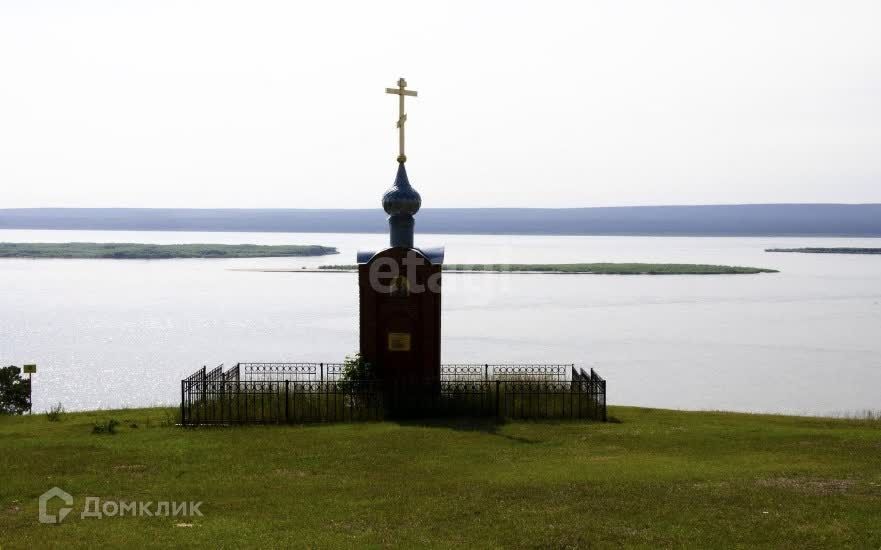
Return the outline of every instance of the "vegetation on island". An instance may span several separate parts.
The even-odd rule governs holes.
[[[234,258],[319,256],[339,253],[336,248],[316,245],[265,245],[243,244],[232,245],[224,244],[170,244],[166,245],[131,243],[95,243],[81,242],[59,243],[5,243],[0,243],[0,258],[50,258],[73,259],[160,259],[183,258]]]
[[[881,254],[881,248],[871,248],[837,247],[829,248],[807,247],[805,248],[773,248],[765,249],[766,252],[780,252],[803,253],[816,253],[839,254]]]
[[[881,421],[868,419],[854,420],[609,407],[615,422],[449,420],[296,426],[280,425],[193,429],[177,427],[177,408],[67,412],[56,422],[44,415],[0,416],[0,532],[4,547],[175,547],[284,547],[515,548],[519,547],[770,548],[881,548],[881,474],[878,467]],[[38,497],[55,485],[73,495],[72,510],[58,526],[38,523]],[[82,515],[87,496],[106,502],[145,502],[154,516],[128,514],[100,519]],[[159,513],[158,502],[201,502],[201,516],[177,517]],[[64,505],[55,499],[49,513]]]
[[[760,268],[701,264],[664,264],[642,263],[574,263],[570,264],[452,264],[443,266],[443,271],[460,272],[501,272],[591,274],[629,275],[634,274],[665,275],[700,274],[741,274],[776,273],[777,270]],[[323,265],[318,268],[324,270],[357,270],[357,265]]]

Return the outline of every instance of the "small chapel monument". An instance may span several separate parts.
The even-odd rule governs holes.
[[[386,93],[399,95],[399,117],[397,123],[399,135],[399,147],[397,175],[391,188],[382,197],[383,208],[389,217],[390,247],[380,251],[359,251],[357,256],[359,280],[360,352],[363,359],[376,366],[381,379],[394,383],[432,383],[440,381],[441,343],[441,271],[444,253],[443,248],[421,249],[414,246],[414,216],[421,207],[421,197],[409,182],[405,166],[405,125],[407,118],[404,108],[405,96],[417,97],[416,91],[406,89],[408,83],[401,77],[396,88],[387,88]]]
[[[390,240],[388,249],[357,252],[359,296],[360,358],[375,368],[371,374],[348,369],[353,363],[238,363],[224,373],[222,365],[208,371],[204,367],[181,381],[181,423],[185,425],[283,422],[290,423],[363,420],[425,416],[486,416],[524,418],[588,418],[606,420],[606,382],[591,369],[589,374],[571,364],[515,364],[449,365],[441,369],[441,280],[444,249],[417,247],[414,241],[414,216],[421,208],[421,197],[409,182],[406,169],[405,138],[405,97],[416,97],[417,92],[407,89],[407,82],[401,77],[396,88],[387,88],[385,92],[399,96],[397,173],[392,186],[383,194],[382,205],[388,216]]]

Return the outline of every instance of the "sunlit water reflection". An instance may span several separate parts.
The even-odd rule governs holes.
[[[610,403],[667,407],[823,414],[881,408],[881,256],[774,254],[762,252],[767,247],[828,246],[881,247],[881,239],[592,237],[417,235],[419,245],[447,245],[447,263],[515,263],[622,261],[712,263],[776,268],[780,274],[713,276],[626,276],[447,274],[444,278],[443,330],[445,362],[573,362],[597,369],[609,382]],[[176,403],[182,378],[200,366],[241,361],[336,361],[357,349],[357,277],[350,273],[262,273],[235,269],[312,267],[326,263],[354,263],[355,249],[384,247],[385,235],[317,234],[45,231],[2,230],[0,241],[37,242],[93,241],[102,242],[308,244],[337,246],[342,254],[324,257],[217,260],[0,260],[0,364],[38,363],[34,387],[35,411],[60,401],[69,409]]]

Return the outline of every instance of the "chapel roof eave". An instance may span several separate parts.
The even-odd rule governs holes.
[[[416,251],[426,258],[427,261],[433,265],[442,265],[444,261],[445,251],[445,247],[441,246],[439,247],[421,248],[413,248],[412,250]],[[358,265],[369,263],[371,259],[382,251],[370,250],[358,250],[356,258]]]

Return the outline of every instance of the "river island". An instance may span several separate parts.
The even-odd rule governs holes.
[[[654,263],[568,263],[566,264],[451,264],[442,266],[445,272],[462,273],[480,272],[485,273],[559,274],[598,274],[621,275],[667,275],[743,274],[776,273],[777,270],[761,268],[702,264]],[[318,270],[351,272],[358,270],[356,265],[321,265]]]
[[[0,258],[82,259],[129,259],[222,258],[293,257],[321,256],[339,253],[336,248],[316,245],[286,245],[222,244],[164,244],[68,242],[70,243],[0,243]]]
[[[311,257],[338,254],[336,247],[315,245],[193,244],[92,243],[81,242],[63,243],[0,243],[0,258],[73,259],[162,259],[185,258],[206,259],[227,258]],[[445,272],[456,273],[566,274],[656,275],[758,274],[778,272],[773,269],[750,267],[702,264],[660,263],[629,263],[508,264],[504,263],[472,264],[450,264],[442,266]],[[316,268],[241,269],[245,271],[284,272],[357,272],[357,265],[346,265],[321,265]]]
[[[828,248],[810,247],[805,248],[773,248],[765,249],[765,252],[809,253],[834,254],[881,254],[881,248],[863,248],[841,247]]]

